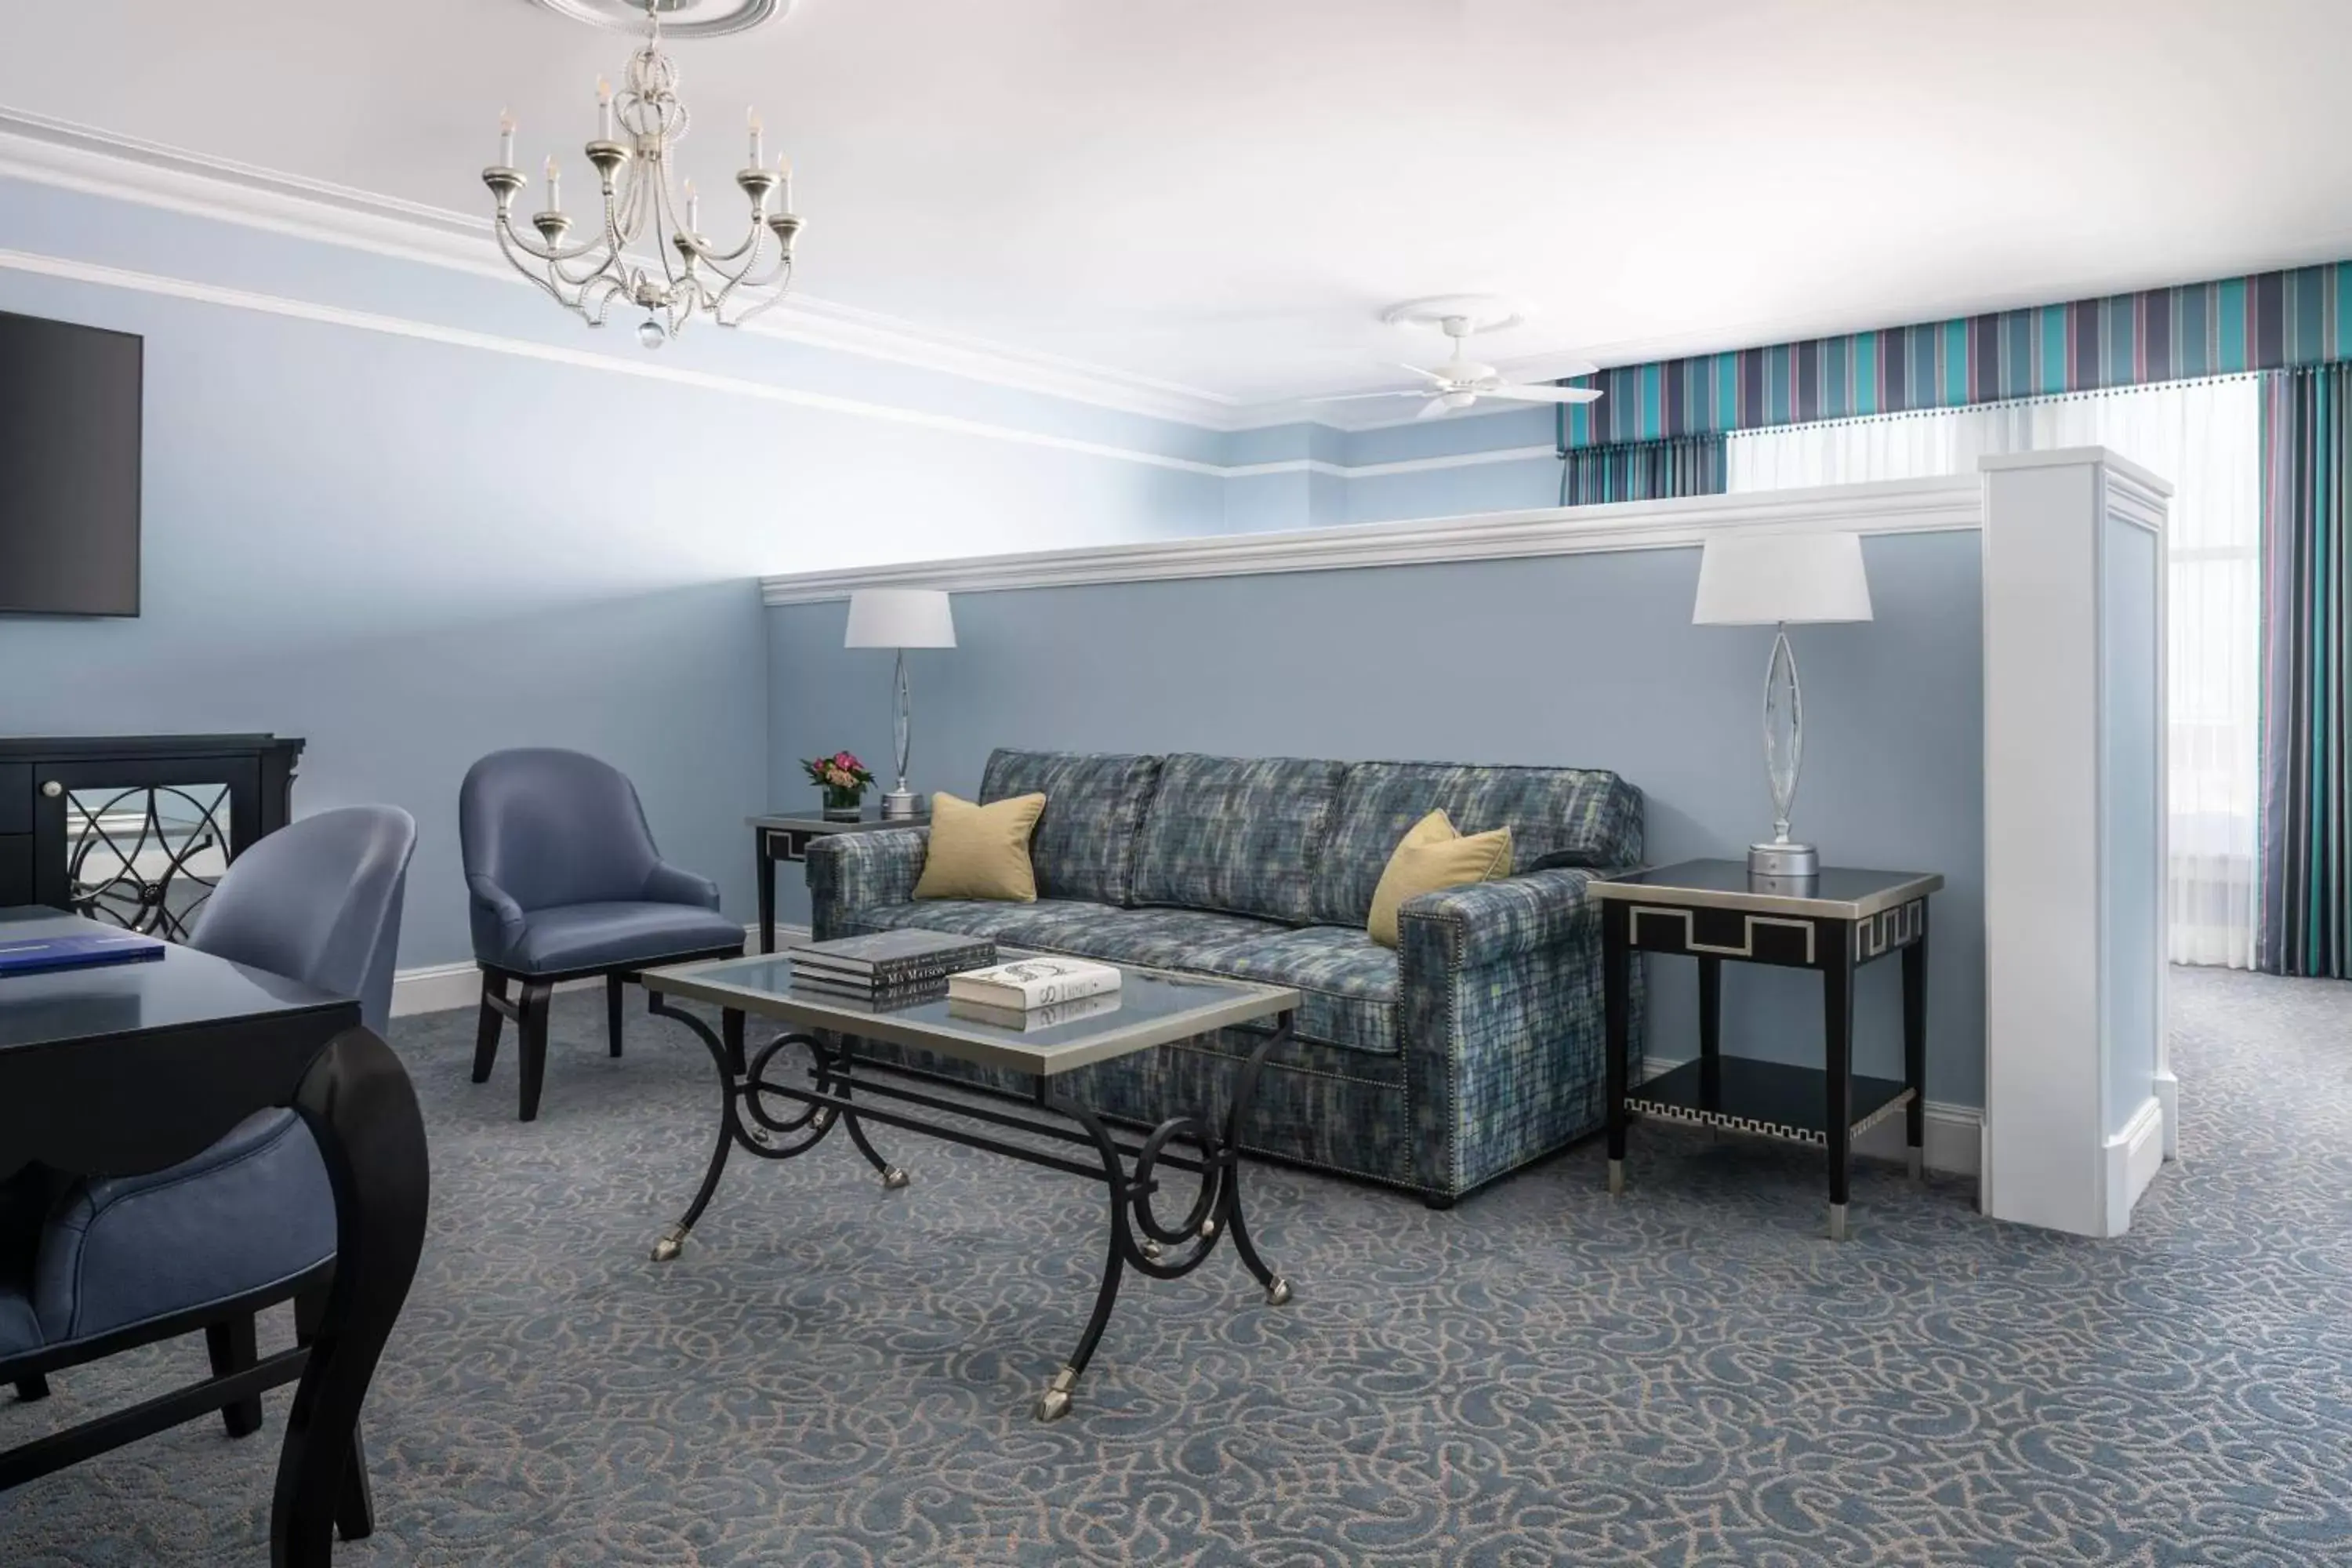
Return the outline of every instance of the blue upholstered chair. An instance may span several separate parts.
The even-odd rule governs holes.
[[[560,982],[600,976],[606,981],[609,1054],[622,1055],[622,987],[647,967],[741,953],[745,931],[719,914],[719,892],[711,880],[664,862],[653,840],[635,791],[625,774],[593,757],[556,748],[495,752],[472,766],[460,787],[460,829],[475,952],[484,979],[473,1082],[487,1082],[495,1061],[503,1017],[519,1026],[520,1121],[536,1119],[544,1077],[550,996]]]
[[[257,1365],[255,1312],[293,1300],[299,1336],[308,1337],[332,1276],[337,1225],[332,1190],[312,1137],[290,1109],[257,1113],[196,1158],[153,1174],[79,1181],[34,1167],[0,1184],[0,1373],[26,1400],[46,1395],[47,1373],[203,1328],[215,1377]],[[416,837],[413,819],[399,808],[362,805],[303,818],[252,845],[230,866],[203,910],[189,946],[360,1001],[363,1024],[382,1034],[388,1015],[407,869]],[[355,1456],[339,1522],[346,1540],[369,1531],[364,1473]],[[247,1436],[262,1424],[257,1397],[221,1407],[231,1436]]]

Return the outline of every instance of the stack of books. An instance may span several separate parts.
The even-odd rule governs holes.
[[[876,1008],[891,1008],[938,999],[946,994],[951,974],[993,964],[998,953],[992,940],[952,933],[902,930],[803,945],[790,950],[793,991]]]
[[[1034,957],[954,973],[947,984],[952,1015],[1006,1027],[1027,1030],[1068,1023],[1117,1009],[1121,971],[1111,965],[1074,958]]]

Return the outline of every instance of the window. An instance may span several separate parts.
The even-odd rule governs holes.
[[[2256,377],[2235,377],[1738,433],[1728,438],[1729,489],[1734,492],[1968,473],[1984,455],[2065,447],[2102,445],[2148,468],[2174,485],[2168,532],[2169,949],[2173,962],[2252,968],[2260,904],[2256,878],[2259,803],[2260,406]]]

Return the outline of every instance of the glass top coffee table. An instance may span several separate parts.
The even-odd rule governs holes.
[[[1096,999],[1055,1010],[1055,1021],[1028,1028],[985,1021],[943,997],[885,1010],[793,988],[789,953],[703,962],[645,973],[652,1012],[684,1025],[704,1042],[718,1067],[723,1091],[715,1150],[693,1202],[652,1252],[657,1263],[675,1259],[711,1200],[733,1149],[775,1161],[808,1152],[840,1125],[890,1190],[905,1188],[908,1174],[877,1151],[868,1125],[908,1130],[1104,1183],[1110,1193],[1108,1259],[1093,1310],[1076,1349],[1035,1403],[1037,1420],[1058,1420],[1103,1335],[1127,1268],[1158,1279],[1179,1279],[1201,1266],[1228,1233],[1242,1261],[1276,1307],[1291,1300],[1291,1286],[1263,1261],[1245,1227],[1237,1141],[1265,1059],[1291,1038],[1299,995],[1295,990],[1118,965],[1122,985],[1110,1005]],[[1074,1069],[1229,1026],[1271,1020],[1271,1033],[1234,1067],[1228,1111],[1220,1126],[1203,1111],[1178,1113],[1139,1135],[1115,1130],[1092,1110],[1062,1095],[1055,1081]],[[1031,1091],[1020,1100],[853,1050],[859,1039],[881,1041],[1031,1076]],[[1198,1183],[1183,1214],[1164,1215],[1155,1205],[1165,1169],[1191,1173]],[[788,1026],[753,1052],[743,1046],[747,1016]],[[674,1004],[686,998],[721,1009],[720,1032]],[[1026,1135],[1024,1142],[999,1136],[996,1129]]]

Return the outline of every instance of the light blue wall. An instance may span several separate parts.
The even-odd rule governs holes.
[[[422,829],[400,961],[408,968],[467,957],[454,805],[462,771],[482,752],[518,742],[572,745],[607,757],[635,777],[665,851],[722,881],[730,914],[753,916],[745,817],[768,797],[769,689],[757,574],[826,565],[1215,531],[1223,481],[1213,475],[961,434],[126,287],[54,278],[0,263],[0,309],[138,332],[146,339],[145,615],[121,622],[0,617],[0,733],[271,731],[307,737],[296,810],[386,800],[414,812]],[[519,284],[34,185],[0,182],[0,250],[65,258],[639,363],[644,354],[621,332],[598,338]],[[704,326],[662,353],[659,363],[1198,459],[1220,456],[1221,435]]]
[[[1617,769],[1645,792],[1651,859],[1738,854],[1769,826],[1757,713],[1769,629],[1690,626],[1698,552],[1679,550],[967,595],[957,599],[959,648],[910,655],[917,715],[916,787],[972,793],[993,745],[1597,765]],[[1796,825],[1835,863],[1943,872],[1949,884],[1934,904],[1929,1043],[1931,1099],[1981,1103],[1983,1029],[1980,580],[1975,534],[1878,537],[1865,544],[1877,620],[1792,632],[1807,686],[1809,745]],[[845,746],[873,759],[888,751],[888,655],[842,649],[843,604],[772,608],[767,615],[778,804],[800,800],[793,759]],[[1729,1049],[1818,1061],[1819,981],[1807,975],[1730,965],[1725,990]],[[1858,1068],[1899,1077],[1899,965],[1880,963],[1860,977]],[[1653,1052],[1689,1055],[1696,1028],[1688,962],[1657,961]],[[783,917],[805,920],[805,894],[787,869]]]
[[[2106,1037],[2105,1131],[2117,1135],[2152,1096],[2159,1046],[2157,998],[2164,944],[2164,891],[2158,879],[2158,765],[2165,752],[2159,713],[2158,605],[2160,542],[2157,534],[2111,515],[2101,522],[2100,569],[2102,926],[2099,1013]]]

